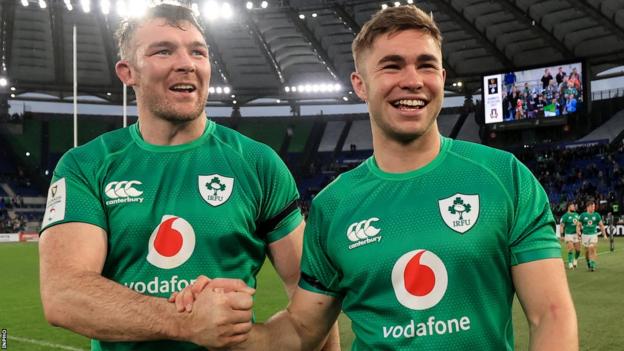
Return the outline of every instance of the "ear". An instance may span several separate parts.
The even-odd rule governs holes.
[[[118,77],[125,85],[129,86],[133,86],[135,83],[134,74],[129,62],[126,60],[121,60],[116,63],[115,68],[116,73]]]
[[[359,98],[365,102],[368,100],[367,93],[366,85],[364,79],[360,73],[356,71],[351,74],[351,82],[354,90],[356,94]]]

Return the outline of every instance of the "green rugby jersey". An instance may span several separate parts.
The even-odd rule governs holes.
[[[382,171],[372,157],[355,169],[341,175],[314,199],[306,226],[300,288],[342,299],[342,310],[350,317],[355,337],[352,350],[513,350],[512,305],[514,293],[511,271],[513,265],[548,258],[560,258],[560,247],[554,231],[555,222],[545,192],[530,171],[509,153],[470,143],[443,138],[439,155],[426,166],[411,172],[392,174]]]
[[[566,232],[561,234],[576,234],[577,227],[577,223],[579,218],[579,214],[575,212],[569,213],[571,212],[567,212],[560,218],[560,223],[564,225],[564,231]]]
[[[580,215],[579,220],[582,226],[582,234],[587,235],[597,235],[599,232],[598,227],[597,229],[599,223],[602,219],[598,212],[588,213],[590,212],[584,212]]]
[[[200,138],[186,144],[174,146],[150,145],[142,139],[137,124],[105,134],[83,146],[71,150],[64,155],[54,172],[42,229],[62,223],[83,222],[101,227],[108,235],[108,251],[102,275],[143,294],[167,298],[172,292],[181,290],[200,274],[210,277],[240,278],[252,287],[256,286],[256,275],[264,261],[268,244],[288,235],[303,220],[297,206],[298,194],[294,180],[285,165],[273,150],[234,131],[208,121],[205,131]],[[93,350],[199,350],[195,344],[170,342],[110,343],[93,341]]]

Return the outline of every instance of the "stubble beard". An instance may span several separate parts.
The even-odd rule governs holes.
[[[193,108],[188,112],[184,113],[177,110],[171,105],[167,99],[160,99],[155,95],[149,95],[147,98],[146,104],[151,112],[157,117],[172,123],[182,123],[194,120],[200,117],[204,111],[205,105],[205,99],[200,98],[195,102],[193,104]]]

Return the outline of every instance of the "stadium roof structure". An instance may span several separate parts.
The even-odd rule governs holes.
[[[349,95],[349,76],[353,69],[350,44],[364,22],[383,5],[405,4],[407,1],[353,1],[353,0],[266,0],[266,9],[259,0],[180,1],[188,5],[196,4],[206,30],[206,40],[211,48],[211,60],[213,64],[213,86],[227,88],[221,94],[211,94],[210,104],[239,106],[261,99],[281,99],[287,101],[334,101],[339,103],[355,102],[353,95]],[[624,63],[624,0],[414,0],[408,1],[431,13],[442,29],[444,65],[447,71],[447,89],[459,94],[474,92],[480,88],[479,76],[484,73],[558,62],[559,61],[585,59],[589,64],[591,76]],[[124,8],[147,2],[138,0],[0,0],[0,57],[4,75],[10,84],[0,88],[0,93],[15,94],[17,99],[28,99],[34,92],[62,100],[72,96],[72,27],[77,26],[77,70],[79,95],[98,96],[104,103],[121,103],[122,86],[113,69],[118,56],[113,34]],[[461,88],[453,87],[452,82],[464,82]],[[130,14],[137,9],[125,8]]]

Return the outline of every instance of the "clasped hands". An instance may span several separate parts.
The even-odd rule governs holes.
[[[175,292],[169,297],[168,301],[175,304],[177,311],[181,313],[187,313],[190,320],[188,333],[190,341],[204,347],[211,349],[225,349],[246,341],[252,328],[252,318],[253,296],[255,289],[248,287],[242,280],[225,278],[211,279],[203,275],[198,277],[196,281],[179,292]]]

